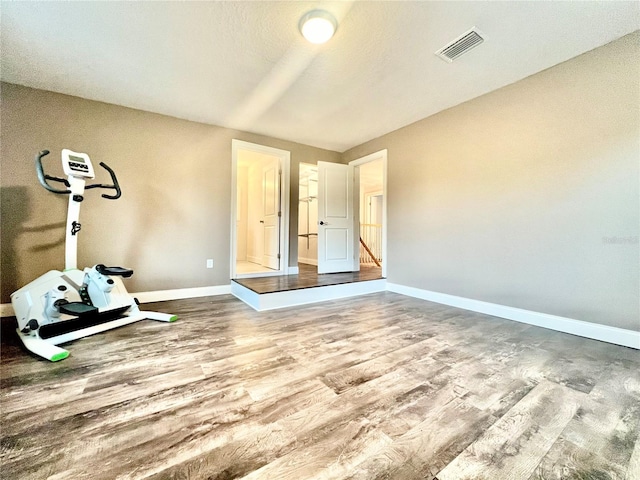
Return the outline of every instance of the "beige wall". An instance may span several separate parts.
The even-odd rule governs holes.
[[[640,90],[639,36],[638,32],[526,79],[423,120],[345,152],[342,161],[349,161],[382,149],[388,148],[388,280],[393,283],[629,329],[640,330],[639,234]]]
[[[60,174],[60,149],[66,148],[89,153],[94,163],[105,162],[117,172],[123,191],[123,197],[115,202],[101,199],[97,191],[88,191],[81,213],[82,232],[79,241],[79,266],[102,263],[133,268],[136,274],[126,284],[132,292],[219,285],[229,283],[231,187],[231,142],[234,138],[291,151],[291,183],[290,264],[297,265],[298,162],[340,161],[340,154],[272,138],[177,119],[155,114],[9,84],[1,84],[1,213],[2,227],[1,250],[1,303],[8,303],[10,293],[48,270],[64,268],[64,225],[68,198],[46,192],[37,182],[33,162],[34,154],[45,148],[52,152],[45,162],[47,169]],[[205,269],[207,258],[214,258],[214,269]]]

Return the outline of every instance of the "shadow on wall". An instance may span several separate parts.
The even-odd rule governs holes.
[[[130,218],[135,220],[131,225],[129,234],[121,236],[119,241],[123,246],[116,251],[123,254],[115,261],[118,265],[122,264],[129,268],[145,270],[147,275],[162,277],[167,275],[166,265],[170,264],[174,265],[183,254],[181,250],[190,248],[188,244],[184,243],[184,235],[178,235],[182,243],[167,243],[175,232],[182,232],[187,231],[189,222],[194,220],[188,216],[194,214],[188,207],[183,211],[176,207],[185,204],[172,201],[170,194],[179,197],[189,193],[173,191],[168,195],[167,190],[151,185],[145,185],[136,191],[127,192],[123,191],[123,196],[128,195],[129,200]],[[151,288],[169,288],[161,282],[153,286],[140,282],[140,275],[135,275],[128,280],[127,287],[131,291],[138,291]],[[165,238],[164,242],[159,244],[154,238]],[[164,245],[167,250],[158,250],[158,245]],[[166,258],[164,262],[158,263],[157,258]],[[175,272],[175,279],[179,276],[181,272]],[[168,255],[169,250],[172,254]]]
[[[0,242],[0,269],[1,273],[0,298],[0,303],[10,303],[10,294],[24,285],[19,285],[20,277],[19,273],[20,265],[18,261],[18,242],[23,240],[22,235],[26,233],[35,233],[48,232],[47,237],[51,237],[51,231],[60,230],[60,236],[54,240],[33,246],[28,249],[28,253],[42,252],[56,248],[65,243],[64,232],[65,222],[44,225],[37,227],[24,227],[28,220],[29,204],[28,188],[22,187],[8,187],[0,188],[0,216],[2,224]]]
[[[2,303],[10,303],[10,294],[18,288],[17,284],[18,278],[17,252],[16,245],[19,235],[22,230],[22,225],[27,221],[28,203],[27,187],[7,187],[0,189],[0,216],[2,224],[0,240],[0,267],[1,275],[0,294]]]

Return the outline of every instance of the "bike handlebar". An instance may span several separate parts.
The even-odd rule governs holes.
[[[43,169],[42,162],[42,158],[51,153],[47,150],[43,150],[36,155],[35,159],[36,169],[39,181],[42,186],[47,190],[53,193],[60,194],[70,194],[72,190],[59,190],[52,187],[47,181],[48,180],[64,183],[67,187],[71,187],[68,181],[57,177],[53,177],[45,174]]]
[[[104,198],[114,200],[120,198],[121,194],[121,190],[116,176],[114,171],[106,164],[101,161],[99,165],[109,172],[112,181],[112,185],[98,184],[94,184],[86,186],[85,189],[100,188],[109,189],[113,189],[117,191],[115,195],[102,194],[101,196]]]
[[[67,179],[51,176],[44,173],[42,162],[42,158],[51,153],[47,150],[43,150],[36,155],[35,160],[37,174],[40,184],[47,190],[56,194],[71,194],[70,185]],[[100,166],[104,168],[110,175],[112,181],[112,185],[100,184],[94,184],[86,186],[85,190],[94,188],[113,189],[116,191],[115,195],[102,194],[103,198],[114,200],[120,198],[121,194],[120,186],[115,173],[108,165],[103,162],[100,162]],[[65,190],[54,189],[47,181],[48,180],[62,183],[68,188]]]

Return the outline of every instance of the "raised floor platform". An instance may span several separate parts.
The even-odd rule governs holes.
[[[231,282],[231,293],[258,311],[268,310],[318,302],[384,291],[386,287],[386,279],[382,278],[380,268],[363,266],[359,272],[351,272],[332,274],[318,274],[315,266],[300,264],[300,274],[296,275],[236,279]]]

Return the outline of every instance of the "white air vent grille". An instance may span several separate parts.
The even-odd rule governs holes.
[[[435,52],[435,54],[444,60],[450,63],[455,59],[478,45],[484,41],[484,39],[475,27],[470,30],[459,37],[442,48]]]

